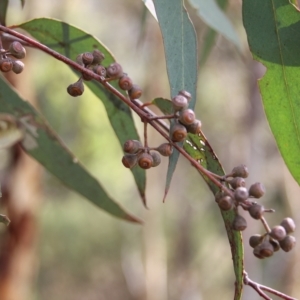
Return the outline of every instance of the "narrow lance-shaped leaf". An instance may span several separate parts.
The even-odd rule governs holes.
[[[4,79],[0,77],[0,112],[12,115],[16,118],[25,132],[25,136],[21,143],[24,150],[35,159],[39,162],[50,172],[59,179],[67,186],[85,197],[99,207],[109,213],[117,217],[128,221],[140,223],[139,219],[126,212],[123,208],[109,197],[100,184],[94,177],[89,174],[62,142],[40,114],[27,102],[22,99]]]
[[[199,61],[199,67],[203,66],[205,63],[210,54],[212,49],[215,44],[215,42],[218,32],[213,29],[210,26],[209,28],[208,26],[207,31],[202,41],[201,45]],[[217,0],[219,6],[223,11],[227,7],[228,1],[229,0]]]
[[[109,65],[116,60],[105,46],[101,42],[91,35],[75,27],[61,21],[44,18],[33,20],[17,26],[25,30],[43,44],[73,60],[81,53],[92,51],[98,48],[105,56],[103,63],[104,67]],[[104,104],[109,120],[122,147],[126,140],[131,139],[140,140],[136,130],[130,109],[117,97],[113,94],[105,89],[101,84],[93,80],[85,83],[99,99]],[[144,205],[146,202],[145,196],[146,178],[145,169],[137,168],[131,169]],[[116,83],[112,81],[112,85],[121,91]]]
[[[266,115],[270,126],[281,154],[286,164],[296,181],[300,184],[300,107],[299,103],[300,89],[300,57],[299,52],[300,30],[300,14],[293,5],[286,0],[270,0],[266,1],[254,0],[243,0],[243,20],[247,35],[249,45],[254,59],[264,64],[267,69],[265,74],[259,82],[259,86]]]
[[[225,227],[227,233],[232,255],[235,275],[236,278],[235,293],[234,299],[237,300],[241,299],[243,287],[243,272],[244,268],[243,263],[244,253],[241,233],[232,229],[232,224],[237,212],[235,210],[227,211],[220,210],[224,221]],[[221,164],[209,143],[203,133],[197,134],[193,134],[189,133],[188,136],[183,145],[184,149],[190,156],[196,160],[204,167],[213,173],[220,175],[220,176],[225,175],[223,168]],[[170,114],[172,111],[172,106],[171,101],[161,98],[157,98],[152,101],[164,114]],[[216,194],[219,190],[219,188],[205,176],[200,173],[210,188],[213,194]]]
[[[182,0],[155,0],[154,2],[159,24],[162,34],[164,44],[166,61],[171,93],[171,97],[173,97],[181,90],[186,90],[192,94],[192,98],[190,102],[190,107],[194,108],[196,100],[197,68],[198,64],[197,59],[197,44],[195,30],[187,12],[183,4]],[[173,152],[169,160],[165,191],[165,198],[169,189],[173,174],[175,170],[179,156],[178,150]]]
[[[189,0],[190,4],[195,7],[200,18],[209,26],[218,32],[231,42],[241,51],[241,44],[238,36],[230,20],[229,19],[219,6],[215,0]]]

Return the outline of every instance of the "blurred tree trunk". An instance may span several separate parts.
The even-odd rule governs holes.
[[[35,277],[38,262],[36,253],[37,245],[38,228],[37,221],[37,211],[39,206],[40,190],[40,176],[41,169],[39,165],[23,152],[23,150],[17,145],[9,149],[2,150],[0,153],[0,181],[2,190],[1,207],[1,212],[5,207],[5,212],[11,221],[10,225],[4,229],[5,225],[0,224],[2,233],[0,236],[0,300],[26,300],[32,299],[32,288]],[[6,77],[15,87],[23,86],[24,82],[20,84],[17,76]],[[28,90],[24,93],[28,96]],[[22,75],[22,81],[25,79]]]

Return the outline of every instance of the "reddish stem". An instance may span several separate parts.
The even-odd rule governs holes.
[[[249,285],[250,286],[263,298],[267,300],[272,300],[272,298],[271,298],[262,291],[264,291],[268,292],[277,296],[285,300],[298,300],[285,294],[266,286],[260,284],[255,282],[249,278],[247,273],[244,270],[243,277],[244,275],[243,281],[245,285]]]

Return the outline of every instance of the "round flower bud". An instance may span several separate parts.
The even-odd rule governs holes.
[[[247,226],[247,222],[246,222],[245,218],[240,215],[237,214],[235,217],[235,218],[232,225],[232,229],[237,231],[241,231],[245,230]]]
[[[248,199],[249,195],[247,188],[243,187],[238,187],[234,192],[234,197],[236,201],[240,202],[244,201]]]
[[[280,246],[279,242],[271,238],[269,238],[269,241],[272,245],[275,253],[276,252],[280,250]]]
[[[282,240],[286,237],[286,231],[284,227],[280,225],[277,225],[272,228],[270,233],[269,234],[272,238],[280,242]]]
[[[140,98],[142,94],[142,90],[138,85],[134,84],[133,84],[131,89],[128,92],[129,97],[131,100],[138,99]]]
[[[85,64],[83,65],[88,65],[92,64],[94,58],[93,54],[89,52],[86,52],[82,54],[82,62]]]
[[[82,58],[83,54],[79,54],[76,58],[76,62],[81,66],[85,66],[84,65]]]
[[[234,190],[235,189],[239,187],[245,187],[246,185],[245,179],[241,177],[235,177],[233,178],[229,181],[228,182]]]
[[[23,71],[24,67],[24,63],[22,61],[18,60],[14,60],[13,63],[12,71],[16,74],[20,74]]]
[[[253,248],[254,248],[259,245],[262,241],[263,240],[263,236],[259,234],[254,234],[256,235],[251,236],[249,240],[249,245]]]
[[[215,195],[215,201],[218,203],[221,198],[225,196],[226,196],[226,195],[223,190],[219,190]]]
[[[83,80],[88,81],[92,80],[93,78],[92,76],[88,74],[83,72],[82,75]],[[88,70],[91,70],[92,72],[93,69],[91,65],[89,65],[85,68]]]
[[[186,137],[187,136],[187,132],[186,127],[178,123],[177,123],[172,125],[170,132],[170,135],[173,142],[179,142],[183,141]]]
[[[294,248],[296,243],[296,238],[294,236],[288,235],[284,238],[284,239],[279,242],[281,249],[285,251],[286,252],[288,252]]]
[[[161,162],[161,158],[159,153],[155,151],[151,151],[150,153],[152,157],[153,160],[152,167],[154,167],[158,166]]]
[[[178,94],[185,97],[188,101],[190,101],[192,96],[188,91],[182,90],[181,89]]]
[[[257,220],[261,219],[261,218],[263,215],[264,211],[264,207],[261,205],[257,203],[253,203],[249,208],[248,210],[250,215],[251,215],[251,217]]]
[[[121,65],[119,63],[115,62],[111,64],[106,68],[107,72],[107,76],[110,78],[114,78],[117,79],[121,77],[123,74],[123,69]]]
[[[226,211],[230,210],[234,207],[234,203],[232,198],[229,196],[226,195],[224,196],[217,200],[219,201],[217,202],[219,207],[221,208],[219,209]]]
[[[122,159],[122,164],[127,168],[132,168],[136,165],[137,161],[137,155],[135,154],[125,154]]]
[[[260,250],[260,245],[256,246],[253,250],[253,252],[254,256],[255,256],[260,259],[264,259],[265,257],[261,255]]]
[[[238,177],[247,178],[249,174],[248,169],[245,165],[241,164],[243,165],[240,165],[234,168],[233,169],[231,173],[231,176],[234,177]]]
[[[92,52],[93,58],[92,64],[99,64],[104,60],[105,56],[100,50],[96,49]]]
[[[106,68],[104,66],[100,65],[96,65],[93,69],[94,73],[97,73],[95,74],[99,75],[103,77],[106,77]]]
[[[192,124],[186,126],[188,132],[194,134],[199,134],[201,132],[201,128],[202,124],[200,120],[196,119]]]
[[[173,146],[168,143],[164,143],[162,144],[155,149],[162,155],[165,156],[169,156],[171,155],[173,151]]]
[[[284,227],[286,231],[287,234],[294,232],[296,227],[295,223],[293,219],[288,217],[289,218],[286,218],[282,221],[280,225]]]
[[[137,153],[142,147],[143,149],[142,143],[140,141],[136,140],[128,140],[124,143],[123,148],[124,152],[134,154],[132,153]]]
[[[67,89],[67,91],[71,96],[76,97],[82,95],[84,91],[84,87],[83,83],[81,79],[78,80],[78,81],[74,83],[69,85]]]
[[[186,125],[190,125],[194,123],[195,119],[195,114],[193,110],[191,109],[182,109],[179,113],[179,120],[182,124]]]
[[[124,74],[123,76],[119,78],[119,87],[123,90],[129,90],[133,87],[133,83],[130,77],[127,76],[127,74]]]
[[[262,197],[265,193],[265,189],[263,185],[261,183],[257,182],[253,184],[252,184],[249,189],[249,195],[255,197],[253,198],[258,198]]]
[[[259,254],[263,257],[265,258],[268,257],[272,256],[274,252],[274,249],[272,245],[268,240],[264,240],[261,244],[257,246],[259,249]]]
[[[174,97],[173,96],[172,101],[173,107],[175,112],[178,111],[179,111],[188,107],[188,99],[185,97],[181,95],[178,95]]]
[[[26,55],[26,50],[19,41],[13,41],[9,46],[9,50],[10,54],[16,58],[21,59],[23,59]]]
[[[151,168],[153,163],[153,159],[151,155],[149,153],[145,152],[143,153],[139,156],[138,161],[139,166],[143,169],[147,169]]]
[[[8,72],[12,70],[13,66],[13,60],[9,58],[2,58],[4,59],[0,59],[0,70],[3,72]]]

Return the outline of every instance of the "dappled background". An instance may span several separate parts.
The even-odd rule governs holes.
[[[166,202],[162,203],[167,163],[166,159],[160,167],[147,171],[147,195],[149,210],[145,210],[140,200],[131,173],[121,165],[122,151],[109,123],[102,103],[88,90],[80,98],[71,98],[66,92],[66,87],[77,79],[67,66],[31,48],[28,52],[25,71],[15,79],[25,99],[34,98],[40,110],[67,145],[92,174],[97,177],[110,195],[120,203],[145,221],[143,226],[129,224],[114,218],[98,209],[80,196],[66,189],[50,174],[44,171],[35,180],[40,181],[42,189],[35,207],[38,220],[38,242],[34,253],[36,274],[28,299],[103,300],[166,300],[233,299],[234,277],[230,249],[220,213],[210,192],[197,173],[183,158],[179,161]],[[299,225],[299,188],[287,170],[279,154],[264,114],[256,82],[264,74],[264,67],[252,60],[242,23],[240,1],[231,0],[227,12],[237,32],[242,46],[241,52],[230,42],[219,35],[207,60],[199,69],[198,89],[196,111],[203,124],[203,130],[227,172],[240,163],[244,163],[249,167],[250,175],[247,181],[248,186],[257,181],[264,183],[268,192],[261,200],[265,206],[277,209],[275,214],[266,216],[271,226],[280,223],[285,216],[292,216]],[[11,1],[7,20],[9,25],[16,24],[38,17],[53,17],[72,24],[92,34],[108,47],[126,71],[144,90],[142,101],[148,101],[159,96],[169,98],[169,89],[165,64],[162,39],[157,22],[146,10],[141,0],[123,1],[119,0],[53,1],[27,0],[23,11],[18,0]],[[300,297],[299,247],[287,254],[281,251],[269,259],[262,261],[254,257],[247,242],[251,234],[263,232],[262,224],[247,217],[248,227],[243,234],[245,242],[245,265],[250,277],[254,280],[278,289],[295,297]],[[199,56],[207,42],[206,35],[208,28],[198,17],[192,8],[188,7],[196,28],[199,41]],[[164,141],[155,131],[150,131],[150,145],[156,146]],[[243,300],[259,299],[255,292],[245,286]],[[140,134],[142,129],[139,118],[135,118]],[[299,239],[299,230],[294,234]],[[4,235],[5,228],[0,228]]]

